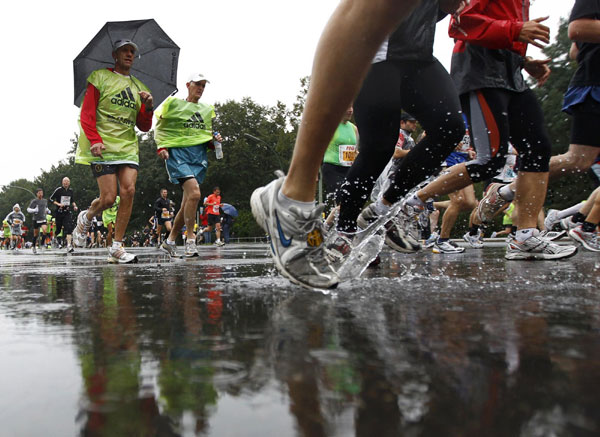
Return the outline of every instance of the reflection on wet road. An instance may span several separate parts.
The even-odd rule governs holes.
[[[53,250],[40,255],[0,252],[0,435],[62,435],[359,436],[588,436],[600,434],[600,257],[585,251],[568,260],[553,262],[507,262],[499,245],[458,255],[402,255],[384,252],[381,265],[330,293],[311,292],[292,285],[276,273],[264,245],[229,246],[224,248],[204,247],[196,260],[171,260],[148,249],[139,249],[140,264],[128,266],[107,265],[104,251],[80,251],[71,257]]]

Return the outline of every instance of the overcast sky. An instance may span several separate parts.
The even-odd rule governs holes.
[[[339,0],[305,0],[301,2],[275,0],[167,1],[145,0],[85,2],[74,1],[48,2],[35,0],[31,2],[11,2],[0,18],[0,39],[4,48],[0,87],[3,103],[0,107],[2,143],[0,185],[22,178],[32,179],[66,157],[74,133],[79,131],[77,123],[78,110],[73,104],[73,60],[107,21],[115,21],[153,18],[181,48],[178,72],[180,89],[185,89],[185,78],[193,71],[203,72],[211,81],[201,99],[208,103],[222,102],[250,97],[260,104],[273,105],[279,100],[289,105],[293,104],[300,85],[299,79],[310,74],[314,51],[322,29]],[[567,17],[574,1],[568,0],[536,0],[531,7],[531,18],[550,14],[549,26],[555,34],[559,17]],[[435,49],[436,56],[448,69],[452,45],[447,33],[447,18],[438,27]],[[530,50],[529,54],[540,57],[539,51]]]

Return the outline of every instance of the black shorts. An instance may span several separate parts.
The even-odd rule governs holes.
[[[135,169],[135,170],[139,170],[139,165],[127,163],[128,164],[113,164],[95,163],[91,163],[90,167],[95,178],[105,175],[112,174],[116,174],[118,169],[124,166]]]
[[[211,226],[216,225],[214,224],[220,223],[220,215],[210,214],[208,214],[207,217],[208,225]]]
[[[158,225],[158,226],[162,226],[167,222],[171,222],[172,220],[171,218],[165,219],[164,219],[160,217],[156,217],[156,221]]]
[[[33,226],[34,229],[38,229],[42,227],[43,226],[47,225],[47,221],[40,222],[34,221]]]
[[[586,99],[581,103],[576,105],[571,108],[573,119],[571,130],[571,144],[600,147],[600,136],[596,130],[600,124],[600,103],[588,95]]]

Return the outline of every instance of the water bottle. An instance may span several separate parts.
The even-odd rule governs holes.
[[[214,149],[215,147],[215,153],[216,159],[222,159],[223,157],[222,144],[218,141],[215,139],[213,139]],[[219,133],[218,132],[214,132],[214,136],[216,137]]]

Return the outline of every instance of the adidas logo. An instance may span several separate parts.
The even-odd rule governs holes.
[[[128,87],[122,91],[111,98],[111,103],[116,105],[134,109],[137,110],[137,106],[135,100],[135,98],[130,88]]]
[[[206,125],[202,116],[199,112],[196,112],[183,124],[184,128],[206,129]]]

